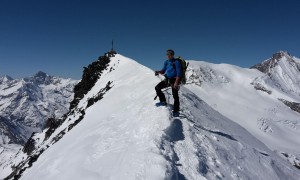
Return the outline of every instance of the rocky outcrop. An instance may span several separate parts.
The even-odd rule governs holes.
[[[84,96],[95,84],[100,77],[102,72],[102,71],[106,69],[110,61],[109,57],[107,56],[100,56],[98,60],[92,63],[86,67],[84,67],[83,76],[82,74],[82,79],[74,88],[74,98],[70,105],[70,109],[72,109],[77,106],[78,103]]]
[[[300,103],[292,102],[282,99],[278,99],[281,101],[287,106],[289,107],[294,111],[300,113]]]

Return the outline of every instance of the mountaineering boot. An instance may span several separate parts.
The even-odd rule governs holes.
[[[179,117],[180,113],[179,111],[173,111],[173,117]]]
[[[168,105],[167,104],[166,102],[159,102],[155,104],[157,107],[164,106]]]

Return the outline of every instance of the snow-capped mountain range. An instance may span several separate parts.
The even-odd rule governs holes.
[[[73,100],[73,90],[74,86],[78,81],[69,79],[65,79],[48,75],[45,73],[40,71],[32,77],[20,79],[13,79],[8,76],[0,77],[0,116],[2,119],[2,126],[6,126],[13,129],[9,130],[10,134],[14,129],[19,131],[19,133],[15,133],[11,135],[7,135],[9,139],[6,143],[24,144],[33,132],[41,132],[47,119],[51,117],[59,117],[68,111],[69,107],[69,103]],[[9,125],[11,122],[13,126]]]
[[[0,149],[0,165],[9,154],[15,153],[20,146],[25,144],[33,132],[42,132],[43,129],[48,118],[59,117],[66,113],[68,111],[70,102],[73,98],[73,90],[74,86],[78,81],[70,79],[66,79],[49,75],[40,71],[31,77],[19,79],[14,79],[8,76],[0,77]]]
[[[180,88],[181,113],[179,117],[173,117],[171,113],[173,100],[170,90],[166,91],[168,106],[164,107],[156,107],[153,99],[155,95],[154,87],[163,77],[155,77],[153,71],[131,59],[119,54],[113,55],[109,53],[103,56],[85,68],[82,80],[75,87],[74,99],[71,103],[69,111],[60,118],[53,118],[47,124],[43,132],[34,134],[21,149],[1,166],[0,178],[33,180],[48,179],[183,179],[293,179],[300,179],[300,138],[300,120],[297,108],[300,102],[300,82],[299,60],[285,52],[278,52],[270,59],[250,69],[226,64],[212,64],[207,62],[190,60],[187,75],[188,83]]]

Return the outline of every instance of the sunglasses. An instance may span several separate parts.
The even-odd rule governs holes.
[[[172,56],[174,54],[169,53],[165,54],[168,56]]]

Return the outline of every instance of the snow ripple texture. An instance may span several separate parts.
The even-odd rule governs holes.
[[[242,90],[253,94],[258,93],[250,83],[256,76],[262,74],[255,70],[244,70],[237,67],[226,65],[222,67],[215,67],[209,64],[207,69],[214,69],[213,73],[207,77],[212,78],[216,77],[226,83],[222,85],[205,83],[194,85],[182,86],[180,92],[182,114],[178,117],[173,117],[171,113],[173,100],[169,89],[166,93],[169,105],[165,107],[156,107],[152,99],[155,95],[154,86],[161,80],[155,76],[153,71],[124,56],[117,54],[112,60],[108,69],[114,67],[114,71],[104,73],[89,93],[79,102],[78,109],[86,107],[87,100],[92,97],[109,81],[113,81],[113,87],[106,93],[102,99],[87,109],[83,120],[60,140],[48,148],[31,167],[24,172],[20,179],[28,180],[53,179],[76,179],[130,180],[189,179],[193,180],[212,179],[270,179],[274,180],[287,179],[300,179],[300,171],[269,147],[270,143],[264,138],[259,139],[258,132],[264,133],[257,126],[256,121],[242,126],[237,117],[244,117],[240,113],[236,116],[230,116],[228,104],[222,102],[230,98],[229,96],[222,98],[217,94],[219,89],[211,89],[211,86],[220,88],[227,94],[231,88],[236,89],[237,84],[243,84]],[[232,79],[227,73],[239,75],[238,78]],[[249,96],[240,92],[237,97],[242,98]],[[197,63],[193,63],[190,68],[197,69]],[[239,110],[237,102],[232,108],[237,108],[232,112]],[[219,72],[226,67],[229,72]],[[68,126],[63,124],[60,130]],[[216,93],[210,97],[209,93]]]

